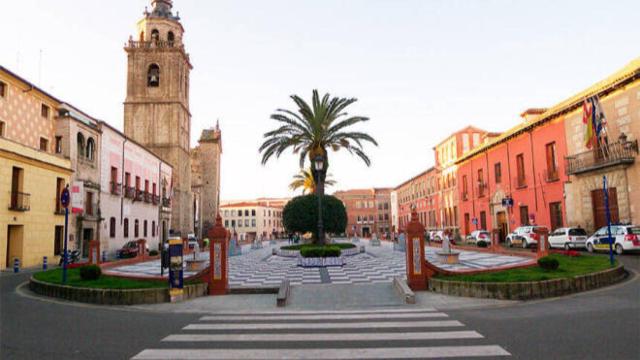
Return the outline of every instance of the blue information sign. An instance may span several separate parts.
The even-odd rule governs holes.
[[[70,194],[67,186],[62,191],[60,200],[61,204],[64,208],[67,208],[70,202]]]
[[[172,301],[178,301],[182,299],[183,279],[183,244],[179,237],[173,239],[169,239],[169,278],[170,296]]]

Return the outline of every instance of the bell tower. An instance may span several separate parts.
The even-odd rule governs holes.
[[[137,22],[137,34],[130,37],[125,46],[128,61],[127,74],[127,93],[124,105],[124,131],[126,135],[147,148],[173,166],[173,177],[171,205],[171,230],[180,231],[182,237],[193,231],[190,156],[190,139],[191,117],[189,106],[189,75],[192,68],[189,57],[185,50],[183,40],[184,29],[180,22],[180,17],[172,12],[173,0],[153,0],[151,13],[145,8],[142,19]]]

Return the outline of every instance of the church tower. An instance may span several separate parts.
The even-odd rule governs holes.
[[[137,31],[135,38],[131,36],[125,47],[128,59],[127,80],[127,93],[124,105],[124,130],[126,135],[147,148],[173,166],[171,211],[172,215],[171,229],[179,232],[184,237],[193,230],[193,206],[191,189],[190,140],[191,117],[189,106],[189,76],[192,66],[183,44],[183,29],[179,16],[172,14],[172,0],[153,0],[151,13],[145,8],[144,16],[137,24]]]

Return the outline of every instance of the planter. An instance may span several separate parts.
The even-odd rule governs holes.
[[[344,258],[341,256],[339,257],[332,257],[320,258],[314,257],[310,258],[298,257],[298,266],[307,267],[316,267],[339,266],[343,266],[346,262]]]

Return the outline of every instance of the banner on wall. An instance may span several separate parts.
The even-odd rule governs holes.
[[[83,181],[74,181],[71,187],[71,213],[83,213],[84,209],[84,200],[83,193],[84,195],[83,186]]]

